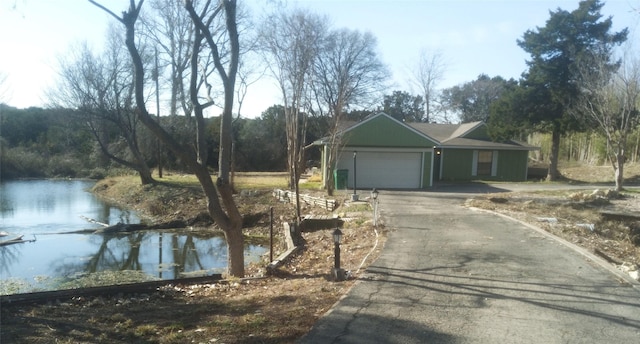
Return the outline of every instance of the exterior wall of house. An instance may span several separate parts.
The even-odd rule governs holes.
[[[442,149],[441,171],[442,171],[440,180],[446,181],[485,180],[508,181],[525,181],[527,177],[528,151],[516,150],[493,150],[493,159],[498,159],[495,162],[495,167],[492,171],[493,176],[479,176],[475,175],[474,163],[477,163],[477,150],[471,149]]]
[[[440,180],[444,180],[448,181],[455,180],[468,180],[473,179],[472,172],[473,150],[463,149],[442,149],[441,162],[441,176]]]
[[[423,170],[422,183],[421,188],[428,188],[432,186],[433,178],[432,179],[433,173],[433,151],[423,152]]]
[[[505,150],[499,152],[497,171],[496,179],[503,181],[526,181],[527,177],[528,157],[528,151],[523,151]]]

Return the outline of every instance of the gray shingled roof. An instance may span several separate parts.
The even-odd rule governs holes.
[[[439,141],[441,147],[454,148],[482,148],[499,149],[534,150],[538,148],[524,143],[514,141],[502,142],[494,142],[490,140],[477,139],[473,139],[461,137],[479,126],[484,125],[483,122],[469,122],[471,123],[453,124],[419,123],[406,123],[406,124]]]
[[[539,148],[532,146],[527,144],[515,141],[510,141],[502,143],[500,142],[494,142],[489,140],[485,140],[462,138],[453,138],[441,144],[442,147],[449,148],[475,148],[492,149],[515,150],[535,150]]]
[[[470,130],[481,124],[481,122],[471,122],[473,123],[453,124],[423,123],[404,123],[406,124],[430,137],[431,137],[442,143],[446,141],[460,136],[466,133]]]

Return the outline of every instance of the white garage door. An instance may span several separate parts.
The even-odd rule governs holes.
[[[422,153],[416,152],[362,152],[358,151],[356,158],[356,168],[357,176],[356,181],[358,189],[363,188],[420,188],[422,159]],[[348,169],[348,188],[353,188],[354,180],[354,163],[353,152],[345,151],[340,157],[337,166],[338,169]]]

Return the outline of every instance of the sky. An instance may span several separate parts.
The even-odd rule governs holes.
[[[544,26],[551,10],[561,9],[572,11],[578,7],[578,0],[298,0],[279,0],[288,6],[303,8],[328,17],[332,28],[346,28],[369,32],[377,37],[380,57],[392,73],[390,93],[394,90],[401,90],[416,94],[420,93],[410,83],[412,67],[417,64],[421,51],[442,54],[445,66],[444,76],[437,88],[446,88],[474,80],[481,74],[517,79],[526,69],[527,54],[516,44],[525,31]],[[5,82],[0,87],[0,101],[19,108],[34,106],[46,107],[48,103],[46,93],[56,86],[58,60],[85,40],[92,47],[102,48],[107,27],[114,19],[85,0],[0,0],[0,75],[5,75]],[[607,0],[602,10],[603,16],[612,16],[615,32],[627,26],[630,31],[629,41],[637,41],[638,37],[635,33],[640,19],[640,0]],[[250,87],[242,107],[242,116],[257,117],[269,106],[282,103],[275,83],[266,77]],[[275,5],[267,0],[248,0],[254,13],[264,13],[266,7]],[[116,14],[128,7],[129,0],[103,0]]]

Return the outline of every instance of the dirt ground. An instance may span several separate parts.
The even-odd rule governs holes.
[[[268,258],[262,263],[247,267],[245,280],[233,279],[217,284],[195,285],[170,285],[152,293],[140,294],[123,294],[112,297],[77,297],[71,300],[54,301],[43,305],[2,305],[0,325],[0,343],[291,343],[305,334],[312,326],[353,284],[363,269],[377,257],[384,244],[385,234],[383,228],[373,229],[369,204],[350,205],[342,202],[336,212],[347,218],[342,228],[341,265],[352,274],[347,281],[335,282],[330,279],[330,273],[334,260],[333,228],[302,234],[306,244],[302,251],[278,270],[274,276],[266,277],[265,268]],[[209,231],[215,228],[203,214],[205,204],[197,187],[173,183],[169,185],[139,186],[134,179],[116,178],[101,181],[94,189],[104,198],[120,204],[127,204],[146,216],[146,221],[155,223],[181,219],[193,225],[188,230]],[[276,235],[275,257],[285,250],[282,222],[292,220],[293,205],[276,201],[267,188],[239,192],[236,199],[245,217],[244,232],[249,240],[267,241],[270,207],[274,208]],[[302,214],[328,214],[325,210],[304,205]]]
[[[333,283],[328,276],[333,263],[333,247],[330,229],[303,234],[306,245],[304,250],[281,268],[275,276],[265,277],[264,264],[247,267],[247,280],[230,280],[223,283],[202,285],[170,285],[152,293],[85,298],[57,301],[42,305],[3,305],[0,323],[0,343],[292,343],[306,333],[316,321],[353,285],[364,268],[378,256],[385,239],[385,229],[372,227],[370,208],[366,205],[348,205],[343,202],[336,212],[349,219],[343,227],[342,264],[353,276],[347,281]],[[613,264],[631,266],[640,264],[640,220],[609,220],[599,215],[602,210],[637,214],[640,207],[640,192],[625,192],[619,194],[572,191],[568,192],[536,192],[483,195],[467,201],[467,205],[500,212],[544,228],[552,233],[598,253]],[[191,230],[211,230],[212,226],[203,214],[204,204],[197,188],[176,184],[143,187],[125,183],[120,179],[109,179],[97,185],[96,192],[115,202],[126,203],[145,215],[150,223],[180,219],[192,224]],[[268,227],[269,209],[273,206],[276,219],[275,228],[282,229],[282,222],[292,220],[293,205],[276,202],[268,189],[254,189],[249,192],[240,192],[236,198],[245,217],[245,233],[253,240],[264,240]],[[611,181],[611,169],[577,166],[562,169],[563,174],[570,183]],[[627,168],[630,184],[640,181],[640,165]],[[322,214],[326,212],[317,208],[304,207],[303,214]],[[285,250],[281,234],[279,230],[276,255]]]

